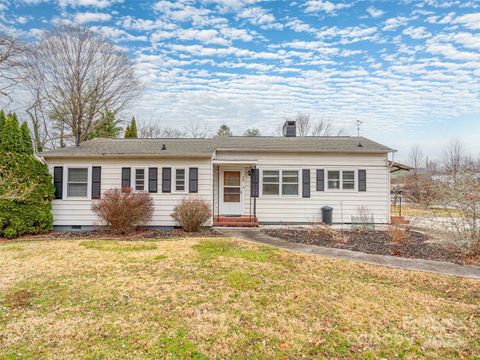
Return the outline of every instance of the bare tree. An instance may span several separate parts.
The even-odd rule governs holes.
[[[307,136],[309,135],[311,130],[311,126],[310,115],[307,113],[298,112],[294,117],[285,118],[285,121],[294,121],[296,122],[296,126],[297,136]]]
[[[243,136],[250,137],[257,137],[261,136],[261,131],[259,129],[255,128],[249,128],[251,129],[246,129],[243,134]]]
[[[63,25],[55,28],[43,36],[37,45],[27,52],[26,59],[28,74],[25,79],[25,83],[32,95],[50,117],[61,124],[60,128],[65,130],[66,139],[71,138],[75,144],[79,144],[87,139],[89,133],[93,130],[94,124],[107,110],[117,113],[124,109],[128,104],[140,91],[140,84],[135,74],[133,62],[117,47],[90,30],[75,26]]]
[[[186,133],[188,137],[195,138],[203,139],[211,137],[212,133],[212,129],[207,127],[208,126],[202,126],[193,124],[191,125],[185,129],[185,133]]]
[[[423,151],[419,145],[412,145],[409,152],[408,159],[409,165],[413,167],[414,169],[414,173],[416,174],[418,173],[418,169],[424,164],[425,158]]]
[[[285,121],[295,121],[297,130],[297,136],[341,136],[346,131],[342,128],[338,128],[333,124],[332,120],[322,117],[320,120],[312,121],[309,114],[300,112],[293,117],[285,118]],[[278,132],[283,135],[283,123],[281,127],[279,125]]]
[[[443,166],[446,173],[455,177],[463,170],[466,162],[467,156],[467,151],[465,146],[463,142],[458,139],[451,139],[450,142],[443,152],[442,155]]]
[[[0,33],[0,97],[10,98],[12,88],[20,81],[23,66],[21,57],[26,48],[24,44],[12,37],[2,33]]]

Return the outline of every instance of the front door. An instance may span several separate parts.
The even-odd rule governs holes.
[[[233,170],[224,170],[222,173],[221,195],[221,215],[242,215],[242,186],[241,171]]]

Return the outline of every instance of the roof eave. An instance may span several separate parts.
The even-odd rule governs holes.
[[[201,154],[197,153],[187,154],[164,154],[160,153],[156,154],[143,154],[139,153],[133,154],[118,154],[106,153],[84,154],[77,154],[55,153],[45,153],[40,156],[46,159],[57,158],[136,158],[140,157],[147,158],[183,158],[187,157],[192,158],[211,158],[212,154],[210,153],[205,153]]]

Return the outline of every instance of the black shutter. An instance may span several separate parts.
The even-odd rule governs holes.
[[[251,182],[250,187],[251,197],[256,198],[260,197],[259,196],[259,169],[251,169],[250,176],[250,180]]]
[[[318,191],[325,191],[325,173],[324,169],[317,169],[316,189]]]
[[[310,170],[308,169],[303,169],[302,172],[302,197],[305,198],[310,198]]]
[[[63,167],[54,167],[54,179],[55,195],[55,199],[62,199],[63,195]]]
[[[189,192],[192,193],[198,193],[198,168],[189,168]]]
[[[92,167],[92,193],[91,195],[92,199],[100,199],[101,195],[101,167]]]
[[[124,167],[123,169],[122,167],[121,184],[122,189],[131,187],[131,168]]]
[[[148,191],[151,193],[157,193],[158,189],[158,168],[149,168],[148,171]]]
[[[366,192],[367,190],[367,185],[366,180],[367,182],[366,175],[366,170],[358,170],[358,191],[362,192]]]
[[[162,192],[165,193],[170,193],[171,191],[171,168],[162,168]]]

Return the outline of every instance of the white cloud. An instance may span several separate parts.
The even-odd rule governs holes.
[[[90,7],[103,8],[101,9],[107,8],[111,6],[115,3],[121,3],[124,1],[122,0],[58,0],[58,2],[61,7],[65,7],[69,6],[74,7],[79,7],[81,6]]]
[[[141,35],[137,36],[131,34],[121,29],[116,28],[108,26],[93,26],[89,28],[100,33],[107,38],[111,39],[113,41],[120,41],[118,42],[127,41],[146,41],[149,39],[145,35]]]
[[[100,13],[86,12],[84,13],[78,13],[74,15],[74,21],[77,23],[82,24],[92,22],[99,22],[108,21],[112,18],[110,14],[104,13]]]
[[[422,39],[430,37],[432,35],[423,27],[409,27],[405,29],[404,29],[402,33],[409,36],[413,39]]]
[[[289,28],[296,32],[304,32],[315,33],[317,30],[315,28],[308,24],[296,18],[288,21],[285,25]]]
[[[367,8],[367,11],[372,18],[376,18],[382,16],[384,13],[384,11],[377,9],[372,6],[371,6]]]
[[[383,31],[392,31],[396,30],[399,26],[404,26],[408,23],[409,19],[408,18],[401,16],[397,16],[399,17],[390,18],[386,20],[385,20],[384,24]]]
[[[317,12],[321,11],[329,14],[333,14],[338,10],[339,10],[353,6],[353,3],[333,3],[327,0],[308,0],[306,3],[306,7],[305,11],[308,12]]]
[[[473,30],[480,30],[480,13],[469,13],[471,14],[466,14],[458,17],[455,19],[455,23],[457,23],[461,24],[466,27]]]
[[[273,23],[275,21],[275,17],[263,8],[259,7],[248,7],[240,11],[237,15],[237,17],[243,19],[247,19],[254,25],[260,25]]]

